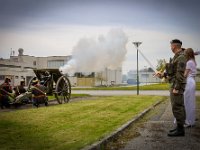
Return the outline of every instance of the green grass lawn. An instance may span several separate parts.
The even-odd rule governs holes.
[[[200,106],[200,96],[197,96],[196,99],[196,105]]]
[[[196,90],[200,90],[200,82],[199,82],[197,83],[196,84]]]
[[[115,87],[100,87],[84,88],[72,88],[72,90],[137,90],[137,87],[135,86],[123,87],[117,86]],[[160,83],[160,84],[144,85],[143,85],[139,87],[141,91],[142,90],[168,90],[169,88],[169,84],[167,83]],[[196,83],[196,89],[199,90],[200,90],[200,83],[198,83],[200,82]]]
[[[71,94],[71,98],[79,98],[90,97],[92,95],[86,94]],[[48,96],[48,99],[49,101],[54,100],[56,99],[54,95],[52,96]]]
[[[119,127],[144,110],[154,104],[160,100],[166,99],[166,97],[160,96],[114,96],[110,97],[99,97],[92,100],[79,101],[71,103],[61,105],[57,105],[49,107],[42,107],[38,109],[32,109],[22,110],[7,112],[0,113],[0,149],[4,149],[37,150],[41,149],[58,150],[76,150],[80,149],[101,139],[118,128]]]

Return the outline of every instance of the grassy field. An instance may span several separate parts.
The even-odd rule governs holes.
[[[92,95],[86,94],[71,94],[71,98],[79,98],[90,97]],[[54,100],[55,100],[55,96],[48,96],[49,101]]]
[[[119,87],[100,87],[84,88],[74,88],[71,90],[136,90],[137,88],[136,86],[126,87],[121,87],[117,86]],[[168,90],[169,88],[169,84],[167,83],[159,83],[161,84],[146,85],[141,86],[139,87],[141,91],[142,90]],[[200,85],[199,81],[196,85],[196,89],[199,90],[200,90]]]
[[[82,148],[97,141],[112,132],[142,111],[147,108],[154,104],[160,100],[166,99],[166,97],[156,96],[115,96],[113,97],[99,97],[92,100],[79,101],[71,103],[61,105],[57,105],[49,107],[42,107],[38,109],[32,109],[22,110],[0,113],[0,149],[5,149],[36,150],[40,149],[59,150],[77,150]]]
[[[200,106],[200,96],[197,96],[196,99],[196,105]]]

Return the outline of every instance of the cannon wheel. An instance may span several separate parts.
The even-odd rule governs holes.
[[[69,102],[71,95],[71,86],[70,82],[68,78],[64,76],[61,76],[58,80],[56,84],[55,95],[56,98],[59,104],[61,104],[65,102]]]

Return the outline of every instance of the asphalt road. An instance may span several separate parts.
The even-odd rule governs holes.
[[[169,130],[174,128],[175,126],[174,122],[174,118],[172,114],[170,101],[168,100],[163,103],[157,106],[152,111],[145,115],[144,119],[141,118],[141,119],[140,123],[136,124],[137,123],[134,124],[129,128],[125,131],[123,133],[121,136],[119,136],[117,140],[112,141],[106,146],[105,150],[199,150],[200,148],[200,121],[198,117],[199,117],[200,113],[200,106],[198,105],[196,109],[196,113],[197,119],[195,127],[191,128],[185,128],[185,136],[183,137],[168,137],[167,134]]]
[[[167,134],[169,130],[174,128],[173,117],[171,109],[171,105],[172,104],[168,103],[165,108],[164,112],[161,116],[153,115],[157,117],[153,117],[145,123],[144,127],[139,128],[139,130],[140,136],[136,138],[131,139],[121,150],[168,150],[199,150],[200,144],[200,138],[199,140],[200,134],[200,126],[199,121],[200,120],[196,121],[196,126],[193,128],[186,128],[185,131],[185,136],[183,137],[168,137]],[[197,117],[199,114],[199,105],[196,111],[197,113]]]
[[[131,91],[123,90],[72,90],[72,93],[77,94],[88,94],[96,96],[107,96],[122,95],[136,95],[137,93],[137,91],[135,90]],[[169,91],[161,90],[143,90],[138,93],[141,95],[156,95],[165,96],[169,96]],[[200,91],[196,91],[196,95],[199,96],[200,96]]]

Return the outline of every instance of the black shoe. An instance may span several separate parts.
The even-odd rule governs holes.
[[[39,106],[40,105],[36,103],[32,104],[38,108]]]
[[[45,106],[48,106],[48,102],[45,102]]]
[[[4,106],[9,109],[10,108],[10,104],[6,105]]]
[[[177,128],[174,132],[170,132],[169,131],[168,136],[172,137],[185,136],[185,132],[184,129],[181,129]]]
[[[169,130],[169,133],[173,132],[177,130],[177,126],[176,128]]]

